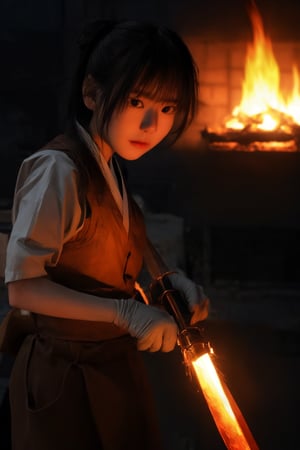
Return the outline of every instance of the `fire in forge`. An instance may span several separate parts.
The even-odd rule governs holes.
[[[242,97],[239,105],[234,108],[230,116],[224,120],[224,124],[220,130],[204,129],[201,134],[203,138],[209,142],[211,148],[215,150],[266,151],[298,151],[300,140],[300,95],[299,70],[295,64],[292,68],[293,87],[291,91],[284,94],[281,91],[280,71],[274,55],[271,41],[265,33],[263,23],[255,2],[251,1],[249,5],[249,11],[253,32],[253,42],[248,44],[246,58],[244,80],[242,86]]]

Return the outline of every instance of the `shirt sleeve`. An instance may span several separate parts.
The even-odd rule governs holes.
[[[24,160],[20,168],[16,184],[12,216],[13,225],[7,248],[5,278],[6,283],[17,280],[43,276],[47,275],[46,267],[56,265],[61,253],[63,244],[77,232],[83,223],[84,213],[78,198],[78,173],[74,163],[64,152],[53,150],[42,150]]]

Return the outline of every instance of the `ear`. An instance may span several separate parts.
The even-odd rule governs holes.
[[[82,89],[83,102],[88,109],[94,111],[96,106],[96,98],[99,87],[93,76],[89,74],[85,78],[83,82]]]

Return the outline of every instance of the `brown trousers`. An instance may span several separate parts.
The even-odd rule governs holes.
[[[75,342],[37,335],[29,335],[25,340],[16,358],[10,381],[10,397],[12,417],[12,450],[122,450],[126,449],[137,450],[157,450],[162,449],[151,396],[141,358],[136,349],[135,340],[128,336],[100,342]]]

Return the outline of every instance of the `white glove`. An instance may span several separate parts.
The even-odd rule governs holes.
[[[189,309],[193,314],[191,320],[191,324],[195,324],[195,323],[206,319],[208,315],[209,309],[209,300],[204,292],[202,287],[198,285],[184,275],[176,272],[169,275],[168,276],[174,289],[179,290],[188,303]]]
[[[166,352],[172,351],[176,345],[178,328],[172,316],[165,311],[152,306],[145,305],[133,299],[122,299],[116,302],[117,312],[113,323],[119,327],[128,330],[131,336],[136,337],[138,341],[137,346],[139,350],[147,350],[151,352],[161,351]]]

